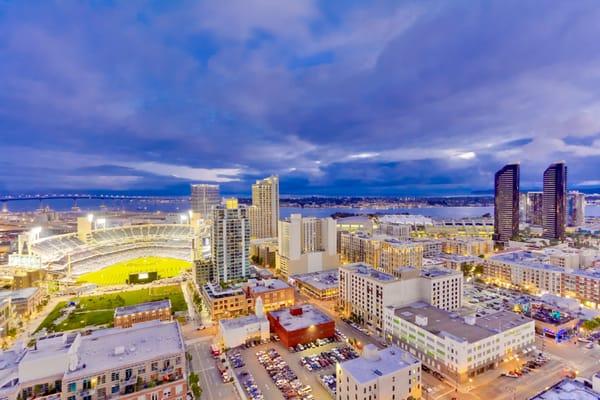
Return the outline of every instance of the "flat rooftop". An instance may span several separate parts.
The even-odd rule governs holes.
[[[527,268],[539,269],[546,270],[552,272],[562,272],[562,269],[553,265],[543,262],[541,258],[532,253],[528,251],[515,251],[517,252],[504,253],[493,256],[488,259],[503,262],[509,264],[518,265]]]
[[[13,300],[22,300],[27,299],[34,295],[40,289],[35,287],[26,288],[15,290],[4,290],[0,291],[0,299],[9,298]]]
[[[248,286],[249,290],[253,293],[263,293],[275,290],[278,290],[290,288],[292,287],[282,280],[276,279],[270,279],[258,280],[250,279],[248,282]]]
[[[81,342],[77,350],[78,360],[77,368],[73,371],[66,371],[65,377],[87,376],[104,371],[118,369],[124,366],[140,363],[150,360],[174,355],[185,351],[184,343],[181,334],[179,325],[177,321],[164,322],[156,321],[151,321],[137,324],[130,328],[115,328],[96,331],[89,335],[81,337]]]
[[[293,307],[302,309],[302,314],[298,315],[292,315],[290,312],[293,308],[285,308],[275,311],[269,313],[270,316],[278,320],[282,327],[287,331],[294,331],[310,327],[312,325],[317,325],[327,323],[333,321],[329,316],[311,304],[305,304],[301,306]]]
[[[354,263],[352,264],[345,265],[339,268],[344,269],[356,274],[376,280],[380,282],[392,282],[398,280],[394,276],[377,270],[368,264],[364,263]]]
[[[474,343],[497,334],[525,324],[532,320],[518,314],[508,311],[501,311],[481,317],[475,318],[475,323],[472,325],[465,322],[465,318],[454,312],[445,311],[423,302],[417,302],[405,307],[395,308],[395,316],[416,325],[416,317],[419,316],[427,318],[427,324],[419,327],[425,330],[440,337],[450,337],[457,341],[462,342]]]
[[[447,276],[456,275],[462,275],[462,272],[442,267],[430,267],[421,269],[420,276],[424,278],[431,279]]]
[[[303,274],[292,275],[291,278],[293,279],[314,287],[320,290],[324,290],[338,287],[339,279],[339,273],[337,267],[336,269],[330,270],[320,271]]]
[[[148,312],[162,309],[171,308],[171,302],[168,298],[164,300],[154,301],[150,302],[142,303],[135,305],[120,307],[115,308],[115,317],[118,317],[137,313],[144,312]]]
[[[236,329],[247,326],[258,324],[262,322],[268,323],[266,316],[260,317],[253,315],[229,319],[224,319],[219,321],[221,328],[226,330],[231,329]]]
[[[353,377],[356,382],[363,384],[393,373],[419,363],[418,359],[413,356],[409,353],[402,350],[395,346],[391,346],[378,351],[371,356],[363,356],[340,364],[341,369]]]
[[[529,399],[532,400],[598,400],[600,397],[600,393],[594,391],[581,382],[565,378],[550,388]]]
[[[224,289],[217,285],[210,283],[208,283],[203,286],[203,290],[210,298],[215,299],[230,297],[230,296],[243,295],[244,293],[243,289],[238,286],[229,287]]]

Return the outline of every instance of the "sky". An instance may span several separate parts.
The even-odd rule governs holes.
[[[540,189],[543,170],[552,162],[565,159],[569,167],[569,189],[592,190],[600,187],[600,11],[599,1],[469,1],[243,0],[211,1],[56,1],[29,2],[0,0],[0,193],[80,192],[118,192],[160,194],[188,194],[190,182],[220,183],[224,193],[248,194],[252,181],[274,173],[280,176],[282,194],[362,195],[428,195],[465,194],[493,189],[493,173],[507,162],[521,161],[521,188]]]

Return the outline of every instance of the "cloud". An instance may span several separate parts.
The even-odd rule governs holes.
[[[600,9],[595,1],[555,2],[404,1],[359,2],[319,1],[236,0],[223,2],[174,2],[159,4],[101,2],[70,4],[48,2],[32,6],[24,2],[6,3],[0,15],[0,138],[4,147],[0,165],[7,173],[0,175],[0,191],[48,190],[62,187],[90,189],[187,191],[190,181],[221,182],[224,192],[248,193],[252,180],[271,173],[281,174],[282,190],[288,193],[381,193],[390,194],[465,193],[492,187],[493,173],[507,161],[522,160],[522,181],[540,187],[542,170],[555,159],[567,159],[571,186],[594,187],[600,165],[600,41]]]

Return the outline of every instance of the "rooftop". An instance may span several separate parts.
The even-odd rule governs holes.
[[[554,272],[562,272],[562,269],[553,265],[543,262],[539,257],[528,251],[517,251],[515,252],[505,253],[496,255],[489,258],[489,260],[494,260],[527,268],[541,269]]]
[[[261,317],[254,315],[247,316],[229,319],[224,319],[219,321],[221,329],[235,329],[243,327],[257,324],[263,322],[268,323],[266,316]]]
[[[312,286],[320,290],[323,290],[338,287],[339,275],[338,269],[332,269],[334,270],[329,270],[313,272],[304,274],[293,275],[291,278],[295,280],[299,281]]]
[[[269,315],[278,320],[282,327],[287,331],[294,331],[307,328],[313,325],[317,325],[333,321],[329,316],[311,304],[305,304],[298,307],[280,309],[280,310],[270,312]],[[292,315],[291,310],[295,309],[300,308],[302,309],[302,313],[298,315]]]
[[[40,289],[35,287],[30,288],[26,288],[15,290],[6,290],[0,291],[0,299],[9,298],[14,299],[12,300],[19,299],[27,299],[35,294]]]
[[[419,363],[417,359],[409,353],[393,346],[377,351],[376,349],[368,349],[367,347],[374,345],[367,345],[361,357],[341,363],[340,368],[347,373],[352,376],[355,381],[361,384],[378,379],[380,377],[385,376]]]
[[[253,293],[262,293],[277,290],[286,289],[291,287],[284,281],[277,279],[267,279],[261,280],[249,279],[247,288]]]
[[[135,305],[120,307],[115,308],[115,317],[133,314],[135,313],[146,312],[162,309],[171,308],[171,301],[168,299],[162,300],[143,303]]]
[[[462,275],[462,272],[442,267],[432,266],[433,267],[423,268],[420,272],[420,276],[424,278],[431,279],[447,276],[454,275]]]
[[[184,344],[178,322],[174,321],[169,322],[149,321],[149,322],[137,324],[128,329],[115,328],[96,331],[89,335],[81,337],[81,342],[77,351],[77,368],[69,368],[65,375],[69,377],[89,375],[111,369],[118,369],[124,366],[143,362],[149,360],[173,355],[185,351]]]
[[[373,279],[380,282],[392,282],[398,280],[394,276],[377,270],[368,264],[358,262],[360,263],[356,263],[345,265],[340,268],[351,272],[357,274]]]
[[[509,311],[501,311],[481,317],[475,318],[473,316],[472,324],[465,322],[468,317],[464,318],[455,313],[447,311],[434,307],[423,302],[417,302],[405,307],[395,308],[395,315],[400,318],[413,324],[420,325],[416,322],[417,316],[421,317],[426,323],[419,326],[423,329],[440,337],[450,337],[457,341],[462,342],[474,343],[489,337],[527,323],[531,321],[531,319]]]
[[[597,400],[600,398],[600,394],[594,391],[581,382],[565,378],[553,386],[531,398],[530,400]]]

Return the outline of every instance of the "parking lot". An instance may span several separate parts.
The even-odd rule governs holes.
[[[290,387],[292,381],[298,380],[293,390],[305,389],[302,394],[306,398],[323,399],[332,398],[331,394],[320,380],[320,376],[335,374],[335,358],[342,360],[354,358],[359,355],[354,351],[349,349],[348,345],[343,342],[334,342],[318,346],[306,348],[300,351],[291,351],[279,342],[273,341],[265,344],[260,344],[253,347],[236,349],[234,351],[240,354],[244,366],[234,369],[237,377],[242,385],[251,378],[256,386],[266,399],[284,400],[286,394],[291,395]],[[276,377],[271,379],[269,371]],[[255,399],[259,400],[261,398],[256,394]],[[283,380],[288,382],[279,382],[280,389],[277,382]],[[310,386],[310,390],[307,390],[306,386]]]

